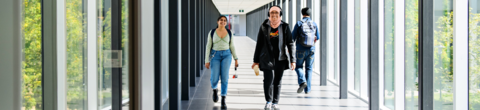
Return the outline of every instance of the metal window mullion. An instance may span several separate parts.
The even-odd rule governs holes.
[[[190,75],[189,74],[192,70],[190,66],[191,58],[190,59],[191,54],[189,54],[191,42],[190,44],[191,39],[189,39],[189,26],[190,22],[189,17],[188,17],[190,13],[189,9],[190,9],[189,5],[191,1],[189,0],[182,0],[181,2],[181,6],[180,8],[181,12],[180,16],[181,14],[186,16],[187,17],[178,17],[183,20],[180,21],[187,21],[185,22],[180,22],[182,23],[180,28],[184,28],[179,30],[182,30],[177,32],[181,33],[180,32],[185,34],[181,34],[182,38],[181,43],[179,43],[179,45],[183,44],[185,46],[181,46],[181,55],[183,59],[184,60],[180,59],[182,63],[181,64],[181,77],[182,75],[181,80],[182,81],[181,86],[181,100],[189,100],[189,86],[190,78],[189,80]],[[184,7],[185,8],[181,8],[181,7]]]
[[[328,0],[321,0],[321,15],[320,36],[320,45],[321,50],[320,55],[321,53],[320,62],[321,60],[320,69],[320,86],[326,86],[327,84],[327,75],[328,69],[327,65],[328,61],[328,54],[327,56],[328,51],[328,47],[327,42],[329,38],[328,36],[328,32],[327,27],[329,23],[328,22],[328,8],[327,6]]]
[[[23,34],[22,29],[23,20],[22,13],[23,13],[22,8],[23,1],[19,0],[4,0],[0,2],[0,8],[2,17],[0,19],[0,24],[2,24],[0,27],[0,46],[1,44],[0,50],[2,53],[0,57],[0,68],[1,72],[0,83],[1,92],[0,97],[0,103],[1,109],[10,110],[19,110],[23,108],[22,105],[22,67],[23,56],[22,51],[23,50],[22,45],[24,45],[22,41]]]
[[[384,12],[383,11],[379,11],[382,9],[383,5],[379,5],[381,4],[378,2],[382,0],[369,0],[369,19],[368,17],[369,27],[368,35],[369,43],[369,56],[368,54],[369,60],[369,68],[368,72],[369,84],[368,82],[369,88],[369,109],[372,110],[378,110],[380,109],[379,102],[379,95],[380,97],[379,90],[380,92],[379,85],[379,70],[380,64],[379,66],[380,61],[379,54],[379,47],[381,47],[379,44],[380,41],[379,36],[381,35],[380,24],[383,20],[379,21],[381,16],[379,15]]]
[[[405,4],[405,0],[395,0],[394,7],[395,8],[394,13],[395,16],[394,21],[394,55],[394,84],[395,101],[394,108],[397,110],[403,110],[405,107]]]
[[[287,17],[290,26],[291,28],[292,30],[294,25],[295,24],[293,20],[292,14],[293,12],[292,13],[293,7],[293,1],[295,0],[287,0],[288,4],[288,15],[287,13],[288,17],[288,19]]]
[[[181,36],[179,33],[179,29],[181,24],[181,20],[177,20],[180,18],[178,13],[180,12],[180,1],[176,0],[169,0],[168,2],[169,6],[168,17],[169,15],[168,22],[169,20],[168,36],[177,36],[175,37],[168,37],[169,41],[168,56],[169,59],[168,64],[169,71],[168,72],[169,76],[168,99],[169,109],[176,110],[181,109],[181,98],[180,96],[181,92],[180,88],[181,86],[180,81],[181,71],[179,67],[180,67],[181,60],[179,56],[181,51],[181,42],[180,38]]]
[[[97,94],[97,65],[97,49],[96,24],[96,9],[97,9],[95,0],[89,0],[87,3],[87,32],[87,67],[88,65],[87,72],[87,78],[88,76],[87,83],[87,97],[88,103],[87,105],[89,110],[93,110],[98,109],[97,106],[97,99],[98,101]]]
[[[453,73],[453,77],[454,97],[453,102],[454,110],[465,110],[469,109],[469,5],[468,0],[455,0],[453,4],[454,17],[453,22],[453,28],[454,33],[453,42]]]
[[[302,0],[293,0],[296,1],[295,8],[296,6],[296,11],[295,9],[296,15],[295,13],[296,19],[297,21],[301,20],[302,15],[301,14],[301,8]]]
[[[111,3],[112,4],[111,11],[111,17],[112,15],[111,22],[112,27],[111,30],[111,50],[122,50],[121,43],[122,45],[122,23],[121,19],[122,17],[121,13],[122,1],[120,0],[112,0]],[[112,108],[113,110],[117,110],[122,109],[122,68],[120,67],[112,67],[112,77],[111,75],[112,81]],[[121,53],[120,53],[118,54],[123,54]]]
[[[66,61],[67,57],[66,52],[66,13],[65,11],[66,7],[65,0],[57,0],[56,2],[57,26],[56,24],[57,34],[56,42],[57,64],[57,104],[57,109],[60,110],[64,109],[63,110],[67,109],[67,98],[66,100],[67,94],[67,81],[66,65],[67,65]]]
[[[349,34],[348,27],[348,0],[340,0],[340,26],[339,34],[340,54],[340,59],[339,57],[340,63],[339,81],[340,89],[340,99],[346,99],[348,94],[348,68],[348,42],[348,32]]]
[[[419,74],[419,102],[419,108],[417,109],[424,110],[433,110],[434,98],[434,87],[433,83],[434,79],[433,80],[434,64],[434,18],[433,14],[434,10],[434,0],[419,0],[419,45]]]
[[[43,0],[42,3],[42,58],[43,56],[42,63],[42,94],[43,92],[42,99],[43,100],[42,105],[44,110],[57,110],[57,104],[58,106],[57,99],[57,61],[56,43],[57,33],[57,28],[54,27],[57,25],[56,17],[57,19],[56,0]]]

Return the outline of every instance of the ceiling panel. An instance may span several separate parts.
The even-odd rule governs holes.
[[[273,1],[274,0],[212,0],[217,9],[219,10],[221,14],[245,14],[255,9]],[[242,8],[245,11],[243,12],[239,12]]]

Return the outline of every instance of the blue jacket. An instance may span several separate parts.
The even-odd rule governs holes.
[[[297,38],[297,36],[300,36],[300,31],[301,33],[300,29],[302,24],[302,21],[304,21],[309,21],[312,19],[309,17],[303,17],[304,18],[300,21],[297,21],[296,25],[295,25],[293,30],[292,33],[292,37],[293,41],[295,41],[296,42]],[[301,43],[296,43],[296,48],[297,52],[299,50],[303,50],[303,51],[307,50],[311,50],[313,51],[315,50],[315,46],[309,47],[305,47],[300,44]],[[315,28],[316,26],[316,33],[315,33],[317,41],[319,40],[319,35],[320,37],[319,30],[319,29],[316,23],[314,21],[313,24]]]

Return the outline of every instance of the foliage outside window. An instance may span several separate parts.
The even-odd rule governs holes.
[[[22,35],[23,45],[22,52],[23,54],[22,59],[23,57],[22,66],[22,109],[27,110],[42,110],[42,49],[42,27],[41,0],[23,0],[22,4],[23,6],[23,20],[22,25],[23,37]]]

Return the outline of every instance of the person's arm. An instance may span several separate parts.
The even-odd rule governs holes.
[[[295,42],[296,42],[297,33],[298,27],[299,29],[298,23],[295,23],[293,30],[291,33],[292,40]],[[289,29],[289,31],[290,31],[290,30]]]
[[[230,50],[232,55],[234,59],[234,60],[238,60],[238,57],[237,57],[235,48],[234,43],[234,39],[233,41],[234,37],[229,35],[230,37]]]
[[[211,33],[211,30],[208,34],[208,39],[207,37],[208,41],[207,39],[206,49],[204,50],[206,50],[205,55],[205,63],[210,63],[210,58],[209,60],[211,48],[213,48],[212,45],[213,40],[211,35],[210,37]]]
[[[253,62],[255,63],[259,63],[260,60],[259,59],[260,55],[264,45],[263,42],[264,44],[264,36],[260,25],[259,33],[258,31],[256,46],[255,49]]]
[[[296,48],[294,42],[292,38],[292,36],[289,26],[285,26],[287,27],[286,30],[286,34],[284,34],[286,38],[286,45],[289,52],[287,52],[291,55],[289,55],[290,57],[291,63],[295,63],[296,61],[295,52],[296,54]]]

